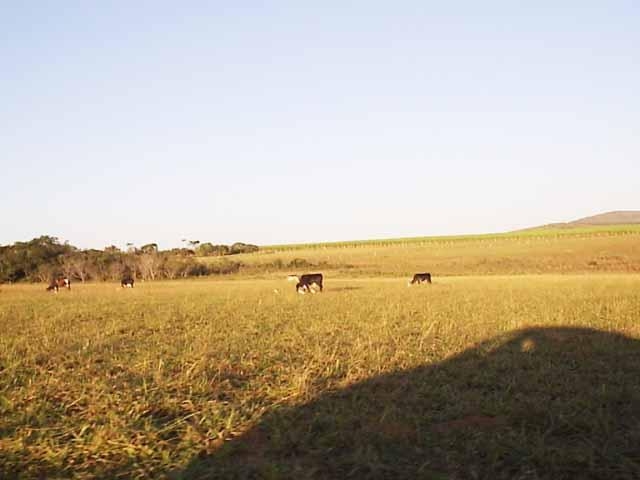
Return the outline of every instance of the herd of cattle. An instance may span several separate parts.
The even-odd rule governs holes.
[[[53,278],[49,285],[46,289],[48,291],[58,292],[60,288],[64,288],[71,289],[71,282],[69,278],[64,276],[58,276]],[[134,278],[131,276],[124,276],[121,280],[121,286],[124,288],[133,288],[134,284]]]
[[[288,275],[288,280],[297,282],[295,288],[299,294],[322,292],[323,290],[323,275],[320,273],[312,273],[314,274],[292,275]],[[423,273],[415,273],[412,280],[408,282],[408,286],[425,283],[431,284],[432,282],[430,273],[425,272]]]
[[[301,294],[323,292],[323,273],[311,273],[313,274],[291,275],[287,277],[289,281],[296,281],[295,290]],[[71,282],[69,278],[64,276],[58,276],[53,278],[46,290],[56,293],[62,288],[71,289]],[[415,273],[411,281],[408,282],[408,286],[425,283],[432,283],[430,273]],[[121,288],[133,288],[134,284],[134,277],[127,275],[121,279]]]

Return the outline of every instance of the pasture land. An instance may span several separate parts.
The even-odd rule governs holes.
[[[265,247],[256,253],[233,256],[233,261],[243,262],[241,271],[247,274],[264,274],[301,271],[311,269],[330,271],[341,277],[408,276],[418,271],[428,271],[437,276],[480,275],[495,275],[564,273],[627,272],[640,273],[640,225],[633,226],[596,227],[565,229],[544,229],[504,234],[477,236],[440,237],[360,242],[347,242],[331,244]],[[223,264],[230,261],[223,257],[205,257],[202,262]]]
[[[71,291],[48,295],[42,286],[0,285],[0,478],[381,478],[476,478],[623,479],[640,478],[640,274],[593,273],[586,275],[547,275],[434,277],[434,285],[407,288],[405,278],[338,278],[327,274],[325,294],[298,295],[285,279],[241,279],[142,283],[131,290],[112,284],[74,285]],[[623,255],[638,255],[630,245]],[[351,252],[350,262],[356,262],[359,254]]]
[[[634,234],[640,234],[640,224],[588,225],[557,224],[557,225],[542,226],[510,232],[479,234],[437,236],[410,237],[385,239],[341,241],[319,243],[285,244],[262,247],[268,250],[281,251],[315,248],[338,247],[387,246],[415,243],[421,244],[462,242],[500,240],[517,240],[525,238],[535,239],[546,238],[581,238],[604,235],[604,236]]]

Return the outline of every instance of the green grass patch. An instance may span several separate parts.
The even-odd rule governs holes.
[[[498,240],[514,240],[530,238],[553,237],[579,237],[636,234],[640,234],[640,224],[630,224],[628,225],[561,226],[548,226],[511,232],[465,235],[435,236],[427,236],[396,238],[373,240],[361,240],[295,244],[267,245],[260,248],[264,250],[277,251],[283,251],[303,249],[340,247],[344,248],[353,247],[380,246],[389,246],[411,244],[463,242],[470,242]]]

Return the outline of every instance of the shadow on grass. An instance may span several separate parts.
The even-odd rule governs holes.
[[[279,408],[266,415],[247,433],[226,442],[215,451],[202,451],[183,471],[170,474],[173,479],[278,479],[412,479],[416,478],[451,479],[640,479],[640,342],[620,335],[586,329],[564,328],[538,328],[519,331],[484,343],[442,363],[384,375],[320,397],[302,406]]]

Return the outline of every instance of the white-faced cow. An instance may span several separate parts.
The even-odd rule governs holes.
[[[415,284],[430,283],[428,284],[432,284],[431,275],[432,274],[424,272],[426,273],[417,273],[415,274],[410,282],[408,282],[408,286]]]
[[[121,284],[122,288],[133,288],[134,284],[134,280],[132,276],[124,276],[121,281]]]
[[[321,293],[323,290],[323,275],[320,273],[312,273],[314,274],[293,275],[289,275],[288,278],[289,281],[296,281],[296,291],[299,293],[304,294],[308,292],[315,293],[317,288]]]
[[[60,277],[54,277],[51,281],[49,285],[46,290],[48,291],[52,291],[56,294],[60,288],[66,288],[70,290],[71,283],[68,277],[58,276]]]

